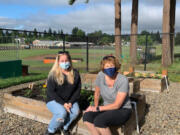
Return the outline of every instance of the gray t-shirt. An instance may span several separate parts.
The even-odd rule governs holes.
[[[103,99],[104,103],[104,105],[111,104],[115,101],[117,94],[118,90],[120,92],[126,92],[127,94],[127,95],[121,107],[122,108],[127,108],[131,109],[131,105],[130,100],[128,95],[129,89],[129,82],[126,76],[122,75],[119,72],[118,74],[115,81],[114,86],[111,88],[108,87],[105,80],[105,74],[101,71],[100,71],[97,76],[96,78],[95,85],[99,87],[100,89],[100,93]]]

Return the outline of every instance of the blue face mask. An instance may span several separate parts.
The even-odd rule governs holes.
[[[66,70],[67,69],[70,67],[70,62],[61,62],[59,65],[61,68]]]
[[[112,68],[110,68],[104,69],[104,73],[110,77],[113,77],[116,72],[116,68],[114,67]]]

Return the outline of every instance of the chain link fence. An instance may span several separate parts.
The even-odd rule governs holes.
[[[100,62],[104,56],[109,55],[115,55],[115,50],[114,35],[108,36],[107,35],[103,36],[93,37],[95,36],[80,36],[68,35],[53,33],[36,32],[28,31],[16,31],[16,35],[12,36],[14,32],[9,30],[9,36],[0,36],[0,61],[7,61],[17,59],[21,59],[23,64],[29,66],[29,73],[36,73],[49,72],[53,64],[53,60],[54,60],[58,52],[64,50],[69,51],[73,61],[73,66],[83,72],[97,72],[100,68]],[[130,60],[131,51],[130,53],[131,40],[132,36],[135,36],[137,40],[133,40],[136,41],[136,53],[135,70],[142,70],[159,72],[161,68],[162,44],[162,38],[163,34],[158,33],[154,34],[147,34],[131,35],[121,35],[121,43],[122,47],[121,60],[121,71],[127,71],[130,65],[131,59]],[[174,55],[174,62],[177,67],[179,67],[178,63],[179,61],[180,44],[179,39],[180,34],[177,33],[174,37],[175,37]],[[176,68],[172,67],[171,71],[177,73]],[[51,61],[46,63],[45,60]]]
[[[19,58],[19,49],[20,51],[19,46],[20,48],[19,43],[19,39],[14,37],[8,37],[10,36],[6,37],[8,36],[2,36],[4,37],[0,37],[0,62],[3,61],[18,60]]]

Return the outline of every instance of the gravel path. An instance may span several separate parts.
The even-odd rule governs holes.
[[[169,86],[169,91],[165,90],[164,92],[160,93],[143,92],[146,96],[147,107],[147,111],[146,115],[145,120],[141,125],[140,134],[143,135],[180,135],[180,83],[171,83],[170,88]],[[0,110],[0,135],[43,135],[43,134],[47,127],[47,125],[31,120],[7,113],[7,114]],[[0,94],[0,106],[2,110],[1,103],[1,98],[2,94]]]
[[[141,129],[141,133],[144,135],[180,135],[180,83],[171,83],[169,90],[170,91],[165,90],[165,91],[159,94],[155,93],[145,93],[146,97],[146,101],[148,105],[147,114],[145,118],[145,122],[142,126]]]

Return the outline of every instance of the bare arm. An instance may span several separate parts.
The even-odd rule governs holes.
[[[99,104],[99,100],[100,92],[100,88],[97,86],[95,86],[94,99],[94,105],[96,108]]]
[[[127,95],[127,93],[125,92],[118,92],[115,100],[114,103],[103,106],[99,106],[100,111],[104,111],[109,110],[119,109],[123,103]]]

